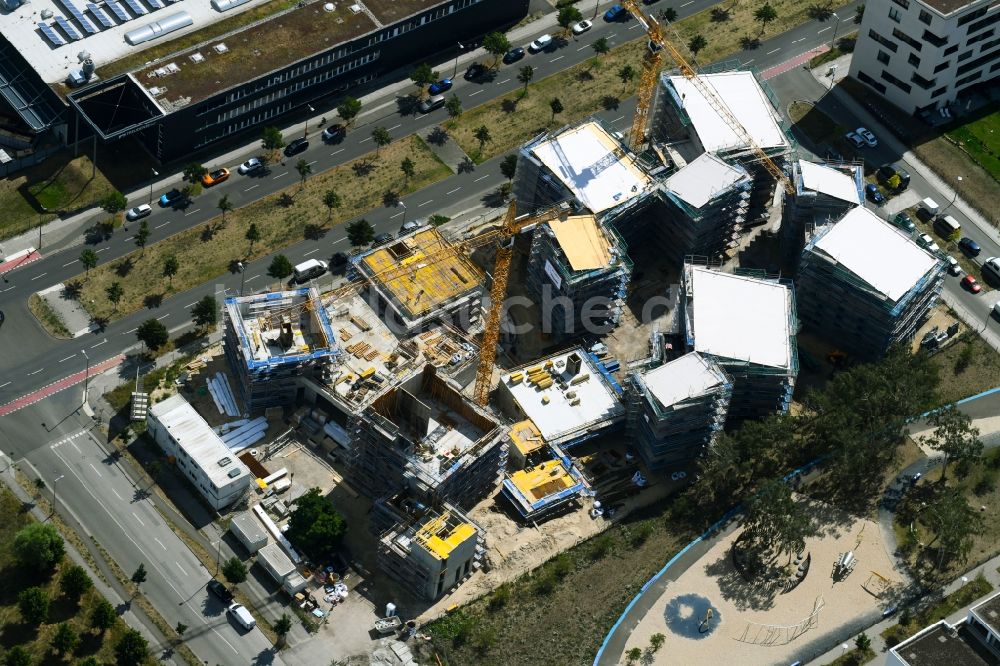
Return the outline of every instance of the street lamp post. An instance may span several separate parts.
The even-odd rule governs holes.
[[[457,77],[457,72],[458,60],[460,55],[465,48],[461,42],[456,43],[458,47],[458,51],[455,58],[453,74],[452,78]]]
[[[833,15],[837,20],[834,29],[833,36],[830,43],[831,49],[833,49],[835,44],[836,37],[839,29],[839,25],[841,18],[835,12]]]
[[[399,203],[403,208],[404,209],[403,214],[403,220],[401,226],[405,225],[407,208],[405,204],[401,199]]]
[[[307,117],[305,122],[303,138],[307,138],[308,134],[308,124],[309,118]],[[314,113],[315,109],[310,105],[312,104],[307,104],[307,107],[310,114]]]
[[[63,479],[65,475],[61,475],[53,479],[52,483],[53,491],[53,514],[55,514],[57,510],[57,485],[59,481]]]
[[[160,174],[156,170],[151,168],[151,175],[149,193],[148,201],[148,205],[152,206],[152,200],[154,180]]]
[[[246,265],[243,261],[238,262],[238,267],[241,274],[241,282],[239,292],[239,296],[242,297],[243,293],[245,278],[245,271]]]
[[[86,362],[85,377],[83,394],[82,399],[82,403],[84,406],[87,402],[88,389],[89,371],[89,356],[84,349],[80,351],[85,356]]]
[[[958,188],[963,180],[963,176],[958,176],[956,177],[958,184],[954,191],[954,195],[952,200],[946,208],[945,210],[949,209],[956,203],[958,195]]]

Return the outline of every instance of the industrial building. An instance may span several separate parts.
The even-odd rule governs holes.
[[[237,380],[239,394],[248,412],[254,412],[265,408],[292,404],[297,400],[299,389],[298,379],[308,371],[327,362],[338,353],[330,322],[315,288],[298,289],[225,299],[225,353],[231,369]]]
[[[352,258],[352,277],[361,277],[367,280],[377,300],[379,311],[390,316],[382,318],[399,335],[408,335],[425,329],[437,322],[445,320],[466,331],[477,328],[481,318],[481,302],[484,282],[482,273],[462,250],[446,241],[435,227],[419,230]]]
[[[519,420],[530,419],[546,443],[566,448],[620,427],[624,419],[624,407],[621,400],[622,388],[595,356],[578,347],[519,367],[502,375],[495,397],[495,403],[512,418]]]
[[[1000,19],[1000,6],[990,0],[894,0],[893,4],[880,6],[878,11],[864,13],[851,61],[850,75],[876,92],[907,114],[945,110],[941,118],[951,118],[947,108],[957,102],[976,85],[987,88],[1000,72],[1000,39],[996,35],[996,25]]]
[[[0,24],[0,94],[11,117],[20,118],[27,132],[66,142],[95,135],[105,142],[134,137],[158,160],[167,162],[187,157],[193,152],[240,134],[258,136],[260,124],[280,125],[284,116],[309,113],[309,106],[327,105],[372,79],[517,22],[527,14],[528,0],[356,0],[340,3],[301,2],[289,5],[238,0],[197,1],[115,0],[94,3],[78,0],[6,1],[4,19]],[[246,11],[256,12],[254,17],[236,17]]]
[[[619,322],[632,268],[623,242],[614,230],[604,225],[592,214],[580,214],[550,221],[535,228],[528,259],[527,290],[540,306],[543,331],[556,341],[585,333],[593,335],[610,330]]]
[[[839,219],[852,208],[863,204],[865,184],[863,162],[840,162],[819,164],[800,159],[792,163],[792,180],[795,190],[794,194],[785,198],[782,216],[782,243],[786,264],[797,266],[807,233],[811,233],[815,227]]]
[[[891,345],[910,340],[936,302],[943,285],[945,266],[940,256],[920,246],[904,232],[892,226],[864,207],[855,207],[835,223],[818,228],[803,250],[797,281],[798,307],[804,325],[834,343],[843,351],[864,359],[879,358]]]
[[[377,558],[380,570],[391,576],[417,597],[429,601],[438,599],[468,576],[483,556],[482,535],[479,527],[454,506],[446,504],[439,510],[424,508],[381,534],[378,547]]]
[[[951,626],[944,618],[888,649],[886,666],[993,666],[1000,661],[1000,592],[970,607],[965,617]]]
[[[798,370],[796,334],[798,329],[794,290],[789,281],[757,275],[726,273],[688,260],[684,267],[681,302],[686,348],[716,363],[732,380],[733,387],[726,427],[775,412],[786,411],[791,401]]]
[[[715,361],[696,352],[691,352],[658,366],[638,364],[631,369],[625,388],[625,400],[627,412],[626,428],[640,456],[650,470],[660,470],[670,466],[679,466],[691,461],[712,443],[725,424],[733,389],[732,381]]]
[[[216,511],[227,507],[243,497],[254,479],[247,468],[227,446],[211,427],[181,395],[175,394],[150,407],[147,414],[147,432],[190,481],[209,505]]]

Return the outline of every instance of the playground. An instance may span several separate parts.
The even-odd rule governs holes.
[[[765,561],[749,566],[743,545],[747,537],[739,526],[724,533],[704,555],[668,585],[633,631],[622,655],[634,647],[646,652],[643,663],[663,664],[692,663],[738,663],[744,665],[790,663],[796,650],[808,642],[858,618],[862,613],[890,606],[903,583],[883,545],[878,525],[873,521],[852,517],[826,504],[810,501],[809,514],[817,517],[818,533],[807,539],[801,553],[776,553]],[[654,652],[647,651],[652,635],[659,633],[666,637],[662,647]]]

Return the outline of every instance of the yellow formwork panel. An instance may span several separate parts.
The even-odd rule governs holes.
[[[509,431],[508,436],[516,448],[522,455],[526,456],[544,446],[544,441],[539,430],[530,418],[512,425]]]
[[[443,560],[447,558],[454,549],[476,534],[475,528],[470,523],[461,523],[453,527],[443,536],[437,533],[447,529],[446,525],[448,514],[444,516],[434,518],[418,530],[415,536],[417,541],[425,547],[435,558]]]
[[[549,460],[535,467],[513,473],[510,477],[511,481],[523,495],[533,501],[539,500],[547,496],[561,491],[572,486],[575,482],[558,460]]]

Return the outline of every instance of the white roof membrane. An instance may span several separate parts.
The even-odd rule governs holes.
[[[747,175],[745,170],[732,166],[710,153],[704,153],[668,177],[665,182],[666,187],[682,200],[695,208],[701,208],[721,193],[727,191]]]
[[[860,204],[861,202],[858,190],[854,179],[838,169],[806,161],[800,159],[799,166],[804,187],[853,204]]]
[[[665,408],[701,394],[724,383],[727,379],[718,368],[696,352],[691,352],[669,362],[643,375],[643,381],[650,392]]]

